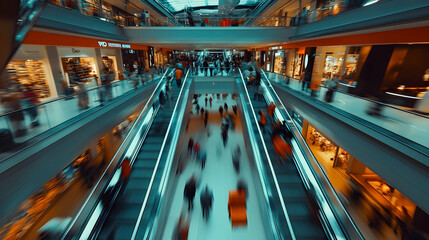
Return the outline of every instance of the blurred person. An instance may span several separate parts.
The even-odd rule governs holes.
[[[201,118],[204,118],[204,112],[205,112],[204,108],[201,108],[200,112],[201,114]]]
[[[37,93],[30,87],[32,86],[25,86],[22,92],[22,98],[24,102],[24,107],[27,107],[26,111],[29,115],[31,120],[31,127],[35,127],[39,126],[38,113],[37,104],[40,103]]]
[[[209,99],[210,107],[212,107],[212,100],[213,100],[211,96]]]
[[[6,112],[15,111],[7,115],[10,122],[12,126],[12,130],[14,133],[15,137],[19,137],[23,136],[27,133],[27,129],[24,126],[24,119],[25,119],[23,111],[16,111],[21,109],[22,107],[21,103],[20,102],[18,93],[12,92],[7,92],[9,93],[2,94],[1,99],[3,107],[4,107]]]
[[[224,127],[221,131],[221,135],[223,142],[224,147],[226,147],[227,142],[228,138],[228,130],[225,128]]]
[[[190,223],[190,218],[189,218],[187,213],[183,211],[182,211],[173,233],[172,240],[187,240],[188,238]]]
[[[326,85],[328,89],[326,93],[325,94],[325,101],[328,102],[332,102],[334,93],[337,90],[340,79],[339,80],[338,74],[335,74],[333,78],[328,80],[325,84]]]
[[[203,191],[202,193],[201,191],[200,197],[200,201],[202,209],[202,214],[204,219],[205,218],[207,220],[209,216],[209,213],[213,203],[213,195],[211,189],[210,191],[207,185]]]
[[[106,102],[107,101],[111,101],[113,97],[112,90],[112,83],[114,79],[115,73],[109,70],[109,68],[105,67],[102,72],[101,81],[103,88]]]
[[[210,60],[208,65],[210,72],[210,76],[213,76],[213,73],[215,68],[215,64],[213,60]]]
[[[241,151],[239,145],[237,145],[236,149],[233,151],[232,156],[232,160],[234,168],[237,174],[238,174],[240,169],[240,165]]]
[[[309,73],[303,72],[300,77],[300,79],[302,82],[302,91],[306,91],[310,88],[309,87],[311,80],[311,73]]]
[[[320,83],[321,83],[319,78],[313,78],[310,85],[311,95],[311,97],[317,97],[318,95],[319,90],[320,86],[319,87]]]
[[[89,108],[89,99],[87,90],[86,85],[85,83],[81,82],[79,82],[79,90],[78,101],[78,105],[80,110],[84,110]]]
[[[179,88],[181,85],[182,78],[183,74],[183,71],[179,68],[178,67],[175,71],[176,83]]]
[[[279,135],[274,135],[272,138],[272,142],[274,146],[275,151],[277,155],[277,157],[281,157],[281,160],[286,161],[291,157],[292,153],[292,149],[288,143]]]
[[[207,158],[207,154],[205,150],[201,150],[200,152],[199,150],[199,153],[197,157],[197,159],[200,163],[202,169],[206,168],[205,167],[206,162]]]
[[[265,132],[266,118],[266,117],[262,110],[259,110],[258,112],[259,116],[259,120],[258,123],[262,131],[263,134]]]
[[[165,105],[166,101],[166,97],[162,89],[159,94],[159,102],[161,106],[161,109],[163,109]]]
[[[225,62],[225,70],[228,77],[230,73],[230,61],[227,59]]]
[[[219,110],[218,110],[222,119],[223,116],[223,110],[224,110],[222,106],[219,106]]]
[[[192,137],[190,137],[188,143],[188,153],[192,154],[192,152],[194,145],[194,141]]]
[[[196,113],[199,114],[200,112],[200,107],[198,103],[196,103]]]
[[[205,112],[204,121],[205,129],[207,126],[208,120],[208,116],[209,114],[207,109]]]
[[[370,104],[369,109],[365,112],[369,115],[382,116],[382,112],[384,107],[384,104],[381,103],[381,98],[379,97],[374,97],[375,100],[371,103]]]
[[[187,200],[188,204],[188,211],[190,211],[193,207],[193,201],[195,196],[196,190],[196,179],[193,175],[188,181],[185,186],[184,191],[184,198]]]
[[[228,113],[228,105],[225,101],[224,106],[225,112]]]
[[[193,151],[196,155],[198,159],[198,157],[201,149],[201,147],[198,141],[195,141],[195,143],[193,147]]]
[[[206,95],[205,100],[205,105],[207,108],[207,105],[208,99]]]
[[[206,58],[203,63],[203,68],[204,76],[207,76],[208,72],[209,64]]]
[[[120,179],[122,183],[123,184],[128,178],[130,174],[131,170],[131,164],[129,159],[128,157],[124,159],[121,164],[121,172]]]
[[[274,112],[276,107],[274,103],[272,101],[268,107],[268,114],[271,119],[273,119],[274,115]]]
[[[232,108],[235,115],[237,115],[237,106],[235,105],[233,105]]]
[[[237,191],[243,191],[247,199],[248,193],[248,188],[246,182],[242,179],[241,179],[237,181]]]

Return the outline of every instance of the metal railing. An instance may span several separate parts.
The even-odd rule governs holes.
[[[32,104],[29,106],[17,109],[6,108],[6,111],[0,115],[0,128],[6,129],[10,129],[14,137],[14,142],[7,151],[12,150],[19,145],[43,133],[68,121],[82,114],[85,114],[93,109],[109,104],[109,102],[126,95],[134,90],[152,83],[161,78],[156,75],[149,75],[144,78],[137,76],[97,87],[87,90],[77,90],[76,93],[56,98],[37,104]],[[22,100],[20,92],[11,92],[2,94],[1,99],[3,106],[11,105],[19,107]]]
[[[412,131],[415,126],[421,126],[425,131],[427,128],[427,124],[429,116],[406,110],[399,107],[387,104],[370,99],[361,97],[342,91],[336,91],[332,102],[326,102],[324,98],[329,89],[323,85],[319,85],[320,90],[319,90],[312,94],[305,91],[301,91],[303,82],[300,80],[273,73],[268,73],[270,77],[270,81],[274,82],[289,89],[294,90],[298,93],[308,96],[312,96],[313,99],[319,101],[329,108],[341,113],[342,115],[346,114],[347,117],[364,124],[390,138],[409,146],[422,153],[429,156],[428,148],[428,144],[424,137],[421,139],[414,136],[414,138],[407,137],[407,132]],[[353,98],[359,101],[357,104],[366,105],[369,111],[360,112],[352,105],[357,103],[355,102],[347,104],[347,102],[341,100],[342,96],[349,98]],[[383,119],[373,117],[369,114],[372,107],[377,105],[384,108],[381,114],[385,116]],[[394,128],[385,128],[390,125],[383,125],[383,121],[403,122],[399,125]],[[406,124],[408,120],[412,124]],[[342,104],[337,104],[339,102]]]

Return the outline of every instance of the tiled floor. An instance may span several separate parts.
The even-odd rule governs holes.
[[[388,107],[384,107],[382,114],[384,116],[378,116],[368,115],[366,112],[373,103],[361,98],[336,91],[333,102],[329,103],[331,105],[356,116],[379,126],[394,133],[396,135],[404,137],[425,147],[429,147],[429,118],[424,117],[397,109]],[[277,82],[283,84],[284,80],[279,74],[267,73],[267,75],[271,81]],[[293,89],[301,92],[301,83],[295,80],[292,80],[288,86]],[[326,92],[326,88],[322,88],[319,92],[319,99],[323,100]],[[311,95],[308,91],[307,95]]]
[[[249,163],[247,160],[241,124],[238,117],[235,131],[230,130],[228,142],[224,148],[221,137],[220,120],[220,115],[217,110],[219,106],[224,104],[226,100],[214,98],[213,105],[209,110],[210,111],[208,127],[210,130],[210,137],[207,136],[201,116],[195,115],[191,116],[188,132],[180,139],[186,143],[191,136],[200,143],[203,149],[207,150],[207,161],[205,169],[201,170],[200,165],[196,162],[195,158],[187,154],[187,149],[183,149],[182,153],[185,158],[189,159],[182,173],[175,179],[176,187],[169,215],[162,239],[171,239],[175,227],[182,210],[187,212],[187,206],[183,196],[183,190],[185,185],[189,178],[193,175],[197,176],[200,182],[196,194],[194,201],[194,208],[190,213],[190,224],[189,239],[266,239],[266,234],[259,204],[255,190],[255,184],[260,184],[254,182]],[[227,205],[228,199],[228,191],[236,189],[236,184],[238,179],[243,179],[248,184],[249,194],[247,201],[247,205],[248,223],[247,227],[242,227],[232,228],[228,215]],[[205,221],[202,217],[201,207],[199,198],[201,191],[207,186],[212,190],[214,198],[213,204],[208,221]],[[241,160],[240,172],[236,175],[232,162],[231,151],[238,145],[240,146],[242,155]],[[235,105],[235,101],[231,99],[229,94],[226,101],[229,106]],[[199,97],[199,105],[204,106],[204,97]]]

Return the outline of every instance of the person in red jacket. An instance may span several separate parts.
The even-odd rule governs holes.
[[[274,112],[276,107],[274,103],[272,101],[268,107],[268,114],[270,118],[273,118]]]
[[[291,157],[292,155],[292,149],[290,145],[279,135],[274,135],[272,139],[275,151],[278,157],[282,157],[280,158],[285,161]]]
[[[129,158],[125,158],[121,164],[121,169],[122,169],[120,178],[121,178],[122,181],[126,180],[126,178],[127,180],[131,171],[130,161]]]

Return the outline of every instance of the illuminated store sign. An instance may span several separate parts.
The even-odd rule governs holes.
[[[120,48],[129,48],[127,49],[131,48],[131,45],[129,44],[125,44],[109,42],[102,41],[98,41],[99,46],[102,47]]]

